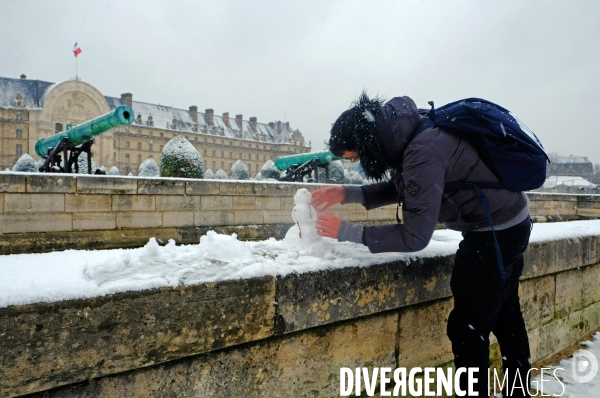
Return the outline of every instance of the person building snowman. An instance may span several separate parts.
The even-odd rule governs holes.
[[[477,390],[480,396],[487,396],[487,371],[489,364],[489,336],[492,331],[497,338],[503,358],[503,366],[511,386],[519,373],[524,381],[531,366],[529,343],[518,295],[518,285],[523,266],[523,254],[527,247],[531,229],[528,200],[524,193],[500,189],[485,189],[507,276],[503,281],[500,276],[491,229],[486,213],[474,190],[460,190],[444,194],[445,183],[452,181],[498,181],[471,144],[462,134],[434,127],[428,128],[411,140],[412,133],[422,117],[412,99],[406,96],[394,98],[384,104],[379,98],[370,98],[363,92],[355,103],[339,116],[332,127],[328,145],[332,153],[355,162],[359,161],[366,175],[377,183],[361,186],[332,186],[313,191],[311,204],[319,211],[316,227],[319,235],[367,246],[372,253],[389,252],[416,252],[426,247],[438,222],[464,234],[455,258],[450,285],[454,296],[454,307],[448,319],[447,334],[451,342],[456,367],[479,368]],[[326,210],[337,203],[361,203],[367,210],[391,204],[402,204],[403,222],[394,225],[364,226],[345,221]],[[460,379],[460,386],[465,391],[467,381],[466,377]],[[504,396],[530,396],[528,391],[523,395],[511,395],[504,391]],[[513,393],[522,394],[523,390],[517,389]]]

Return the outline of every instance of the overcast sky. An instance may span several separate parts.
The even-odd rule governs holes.
[[[486,98],[509,108],[537,134],[548,152],[586,156],[594,163],[600,163],[600,135],[597,131],[600,94],[600,0],[405,0],[401,1],[319,0],[284,1],[270,0],[154,0],[134,1],[122,0],[70,1],[1,0],[0,7],[0,76],[17,78],[23,72],[31,79],[60,82],[75,76],[75,60],[71,51],[76,40],[83,51],[78,58],[79,76],[109,97],[131,92],[135,100],[186,109],[191,105],[214,109],[215,113],[243,114],[245,119],[255,115],[259,122],[288,121],[312,142],[313,150],[322,150],[332,122],[364,89],[387,99],[406,94],[424,109],[430,99],[438,105],[469,96]]]

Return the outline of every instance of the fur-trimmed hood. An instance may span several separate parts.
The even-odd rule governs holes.
[[[413,131],[418,124],[420,119],[417,107],[413,100],[408,96],[394,98],[385,103],[380,109],[376,116],[377,130],[378,137],[381,143],[386,163],[391,167],[401,169],[404,152]]]

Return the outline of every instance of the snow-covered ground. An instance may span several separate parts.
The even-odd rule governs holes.
[[[545,372],[543,388],[543,393],[547,396],[570,398],[596,398],[600,396],[600,377],[598,365],[600,358],[600,331],[594,335],[594,340],[582,342],[586,349],[577,351],[571,358],[562,360],[551,370]],[[541,376],[536,376],[531,386],[540,386]],[[556,375],[561,380],[559,381],[552,376],[554,370]]]
[[[419,257],[447,256],[455,252],[461,237],[460,233],[448,230],[440,230],[435,232],[430,244],[421,252],[371,254],[365,246],[325,239],[320,246],[308,249],[294,241],[269,239],[257,242],[239,242],[235,236],[222,235],[212,231],[202,237],[199,244],[177,246],[173,240],[161,247],[153,237],[144,247],[135,249],[93,250],[71,250],[41,254],[21,254],[0,256],[0,307],[101,296],[118,292],[135,291],[168,286],[189,285],[207,282],[271,275],[282,275],[348,267],[364,267],[372,264],[403,260],[409,262]],[[543,224],[534,224],[531,242],[565,239],[577,239],[584,236],[600,235],[600,220]]]

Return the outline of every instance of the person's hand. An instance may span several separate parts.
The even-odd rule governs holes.
[[[321,236],[337,239],[339,234],[339,231],[342,221],[340,218],[327,211],[319,215],[316,222],[316,226],[317,234]]]
[[[331,186],[333,187],[328,187],[317,190],[312,193],[312,199],[310,203],[319,213],[323,212],[331,206],[342,202],[346,194],[344,186]]]

